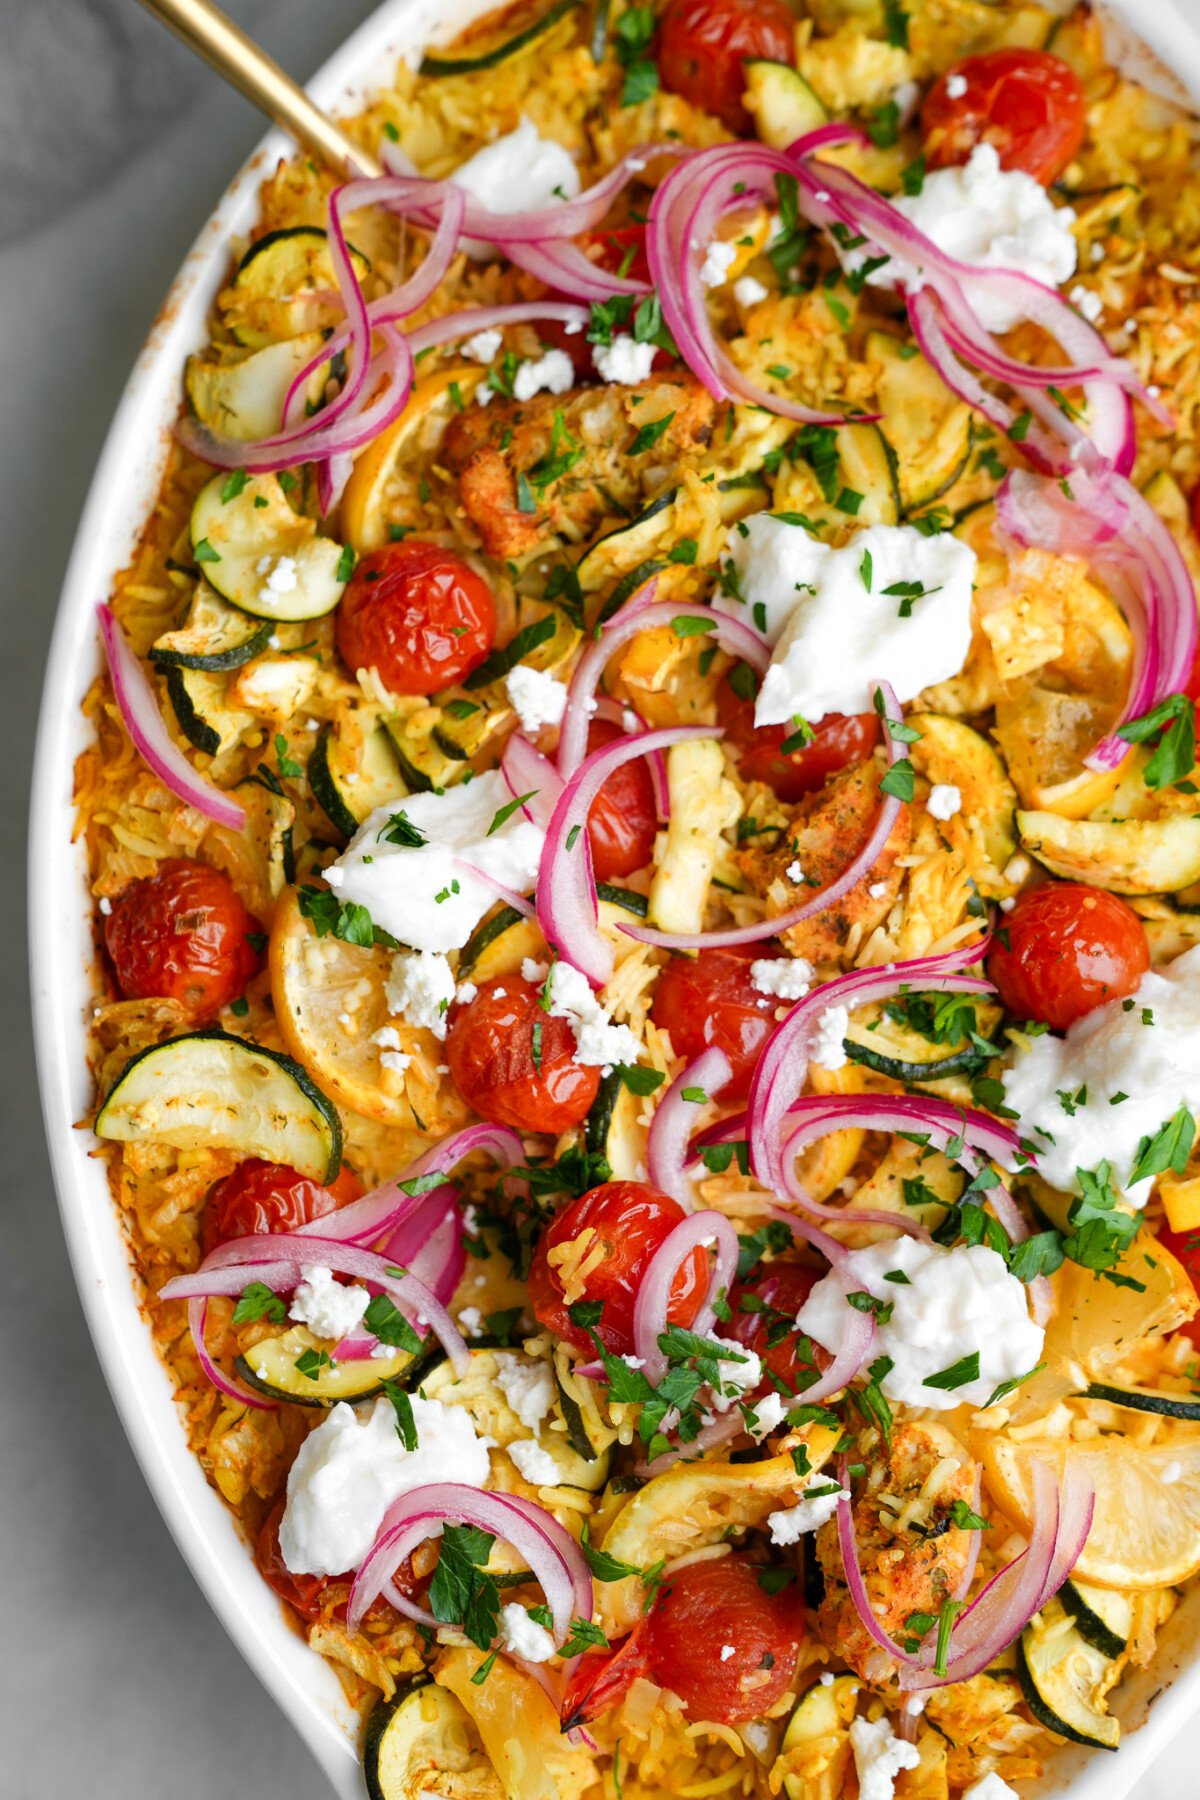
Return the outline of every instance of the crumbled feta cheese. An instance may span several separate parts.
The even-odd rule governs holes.
[[[502,214],[548,207],[559,201],[573,198],[580,192],[580,178],[574,159],[561,144],[541,136],[530,119],[523,116],[517,128],[480,149],[455,170],[450,178],[489,211]],[[475,260],[487,260],[498,254],[497,246],[482,240],[466,239],[463,246]]]
[[[753,1422],[748,1422],[749,1433],[757,1440],[764,1438],[779,1427],[786,1415],[787,1405],[778,1392],[770,1391],[753,1403]]]
[[[473,1306],[464,1307],[458,1315],[457,1322],[460,1329],[467,1336],[481,1336],[483,1322],[480,1308]]]
[[[965,77],[957,72],[947,77],[946,86],[946,92],[949,98],[954,99],[961,98],[967,91],[967,82]]]
[[[961,791],[956,785],[936,783],[932,787],[927,800],[927,811],[932,817],[945,822],[960,812],[962,805]]]
[[[720,1654],[720,1658],[721,1662],[726,1662],[733,1658],[736,1653],[735,1645],[730,1644],[726,1644],[721,1647]]]
[[[390,1400],[381,1397],[370,1411],[357,1412],[345,1403],[337,1404],[301,1444],[287,1479],[287,1500],[279,1531],[280,1550],[286,1567],[294,1574],[341,1575],[360,1566],[372,1544],[388,1507],[406,1491],[445,1480],[482,1489],[489,1475],[488,1451],[477,1435],[468,1409],[414,1396],[411,1401],[418,1448],[408,1452],[397,1434],[395,1413]]]
[[[493,769],[440,793],[418,793],[404,799],[404,811],[411,824],[425,834],[427,841],[415,849],[393,843],[382,836],[396,803],[383,805],[368,817],[346,850],[324,873],[339,898],[363,904],[374,923],[417,951],[442,952],[461,947],[484,914],[495,904],[495,889],[485,876],[523,894],[534,886],[544,838],[543,830],[518,810],[493,832],[489,828],[512,797],[503,776]]]
[[[492,362],[499,351],[502,341],[502,332],[498,329],[485,329],[474,334],[463,341],[460,346],[460,353],[470,360],[486,365]]]
[[[537,669],[525,664],[518,664],[508,673],[505,684],[509,700],[517,712],[523,732],[532,737],[544,726],[556,726],[561,724],[566,707],[567,687],[550,672]]]
[[[98,903],[101,915],[107,917],[111,915],[113,910],[111,898],[102,895]]]
[[[720,1391],[715,1388],[711,1390],[712,1405],[716,1413],[726,1412],[738,1399],[758,1386],[762,1379],[763,1373],[761,1358],[757,1352],[745,1346],[722,1338],[719,1334],[709,1333],[706,1340],[722,1350],[733,1350],[735,1356],[717,1356],[717,1373]]]
[[[584,1066],[600,1066],[607,1074],[614,1065],[636,1063],[641,1046],[636,1035],[628,1026],[613,1024],[609,1013],[596,998],[585,976],[571,965],[559,960],[550,972],[547,998],[551,1016],[567,1019],[576,1037],[575,1061]]]
[[[539,1663],[548,1661],[556,1652],[555,1640],[549,1630],[530,1617],[528,1610],[516,1601],[501,1606],[499,1617],[499,1630],[504,1647],[513,1654],[527,1661]]]
[[[727,279],[729,270],[737,258],[737,248],[733,243],[714,238],[708,245],[700,271],[701,283],[708,288],[717,288],[723,286]]]
[[[558,1468],[549,1453],[533,1440],[515,1442],[507,1446],[509,1456],[524,1480],[535,1486],[556,1486],[559,1480]]]
[[[848,1060],[844,1047],[844,1040],[849,1024],[849,1012],[845,1005],[834,1005],[825,1009],[820,1016],[814,1035],[810,1056],[811,1061],[824,1069],[833,1071],[845,1066]]]
[[[757,304],[768,297],[769,289],[754,276],[744,275],[736,280],[733,287],[733,294],[739,306],[747,309]]]
[[[531,983],[540,984],[544,981],[549,969],[549,964],[530,957],[526,957],[522,959],[521,971],[522,979]]]
[[[496,1353],[497,1382],[508,1404],[526,1430],[537,1432],[552,1409],[555,1392],[552,1370],[547,1361],[525,1357],[512,1352],[500,1351]]]
[[[553,348],[539,358],[522,362],[516,371],[513,382],[513,397],[520,402],[528,401],[543,390],[555,394],[567,393],[575,384],[574,365],[566,352]]]
[[[1081,284],[1077,284],[1070,290],[1068,298],[1087,321],[1094,324],[1101,318],[1104,309],[1101,297],[1093,290],[1088,289]]]
[[[373,1045],[383,1050],[398,1051],[401,1047],[401,1040],[397,1028],[392,1025],[387,1025],[376,1031],[372,1036],[371,1041]]]
[[[914,80],[908,80],[901,83],[893,90],[891,98],[897,109],[897,124],[902,127],[908,124],[919,109],[921,98],[920,84]]]
[[[752,1721],[739,1724],[738,1731],[744,1742],[760,1761],[767,1761],[771,1754],[773,1734],[771,1726],[766,1721]]]
[[[1018,1792],[994,1771],[990,1771],[963,1791],[962,1800],[1019,1800]]]
[[[385,1050],[380,1053],[379,1060],[381,1068],[397,1074],[404,1074],[412,1064],[412,1055],[401,1051]]]
[[[974,267],[1017,270],[1052,289],[1070,278],[1076,267],[1076,243],[1071,229],[1076,217],[1070,207],[1056,207],[1041,183],[1020,169],[1002,169],[995,146],[979,142],[966,163],[927,173],[920,194],[898,197],[891,203],[944,253]],[[966,278],[962,282],[976,316],[987,331],[1003,333],[1013,328],[1022,316],[1008,294],[997,295],[987,283]],[[889,288],[903,284],[911,291],[922,284],[921,270],[900,257],[893,257],[866,277],[868,285]],[[842,253],[843,265],[850,270],[861,268],[869,252],[857,249]]]
[[[298,577],[295,559],[284,554],[277,558],[267,555],[259,558],[256,564],[256,572],[265,578],[262,590],[267,597],[286,594],[295,590],[298,584]]]
[[[446,1017],[449,1006],[455,996],[455,980],[447,958],[438,952],[400,951],[393,955],[385,986],[385,998],[390,1011],[403,1016],[411,1025],[430,1030],[437,1039],[444,1040],[446,1033]]]
[[[361,1323],[371,1299],[368,1290],[360,1286],[347,1286],[336,1281],[332,1271],[323,1265],[301,1264],[302,1279],[295,1289],[289,1309],[289,1318],[306,1325],[316,1337],[338,1341],[351,1335]]]
[[[638,1370],[645,1367],[645,1359],[640,1358],[632,1354],[622,1354],[620,1359],[632,1370]]]
[[[802,1500],[793,1507],[774,1511],[767,1518],[773,1544],[786,1547],[797,1543],[803,1535],[817,1530],[833,1516],[844,1491],[837,1487],[836,1491],[818,1494],[815,1498]],[[815,1474],[806,1485],[824,1487],[827,1479]]]
[[[779,957],[757,959],[751,963],[750,974],[752,986],[760,993],[789,1001],[799,1000],[808,992],[813,975],[813,966],[803,958]]]
[[[849,1733],[859,1784],[859,1800],[893,1800],[895,1792],[895,1777],[902,1770],[914,1769],[920,1764],[920,1754],[917,1747],[896,1735],[888,1718],[884,1715],[874,1722],[861,1718],[851,1721]]]
[[[604,381],[619,384],[635,384],[649,377],[656,352],[655,344],[648,342],[638,342],[630,334],[617,334],[608,345],[599,344],[593,347],[593,364]]]
[[[465,981],[457,985],[455,997],[460,1004],[468,1004],[478,995],[478,988],[476,984],[470,981]]]
[[[883,898],[887,891],[887,884],[885,880],[869,884],[867,892],[870,898],[875,899]]]
[[[833,711],[852,713],[870,710],[879,678],[889,679],[901,702],[913,699],[925,688],[961,672],[972,637],[972,588],[977,558],[969,546],[947,532],[926,537],[911,526],[876,525],[857,531],[845,546],[833,550],[800,526],[763,512],[747,522],[745,535],[731,533],[725,565],[736,572],[739,599],[719,593],[713,606],[736,616],[756,619],[775,646],[755,707],[756,725],[790,723],[797,715],[812,722]],[[900,598],[886,590],[900,582],[920,584],[921,592],[908,591]]]
[[[1151,1176],[1131,1186],[1130,1177],[1142,1138],[1152,1138],[1182,1105],[1194,1115],[1200,1110],[1200,949],[1197,945],[1159,970],[1146,972],[1134,996],[1100,1005],[1070,1026],[1062,1038],[1048,1033],[1033,1039],[1002,1075],[1006,1102],[1019,1115],[1021,1133],[1036,1147],[1039,1174],[1063,1193],[1079,1193],[1076,1171],[1109,1161],[1114,1185],[1136,1209],[1145,1205],[1155,1181]]]
[[[986,1245],[962,1245],[949,1249],[903,1237],[846,1253],[846,1271],[856,1287],[893,1306],[886,1324],[877,1320],[876,1350],[894,1364],[881,1385],[889,1400],[933,1410],[947,1410],[961,1405],[982,1406],[1001,1382],[1026,1374],[1040,1359],[1044,1333],[1030,1318],[1026,1286],[1009,1273],[1002,1258]],[[840,1350],[853,1320],[840,1280],[827,1276],[815,1285],[798,1314],[797,1327],[829,1351]],[[928,1378],[952,1367],[978,1352],[979,1376],[951,1389],[925,1385]],[[908,1276],[908,1283],[890,1282],[887,1275],[898,1271]]]

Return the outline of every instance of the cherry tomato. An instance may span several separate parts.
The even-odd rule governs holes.
[[[655,989],[652,1012],[654,1022],[669,1033],[675,1053],[691,1061],[713,1043],[725,1052],[731,1064],[732,1076],[718,1092],[723,1101],[745,1100],[757,1060],[774,1026],[778,1001],[755,988],[750,978],[751,963],[771,954],[756,945],[708,948],[693,956],[675,956],[666,964]]]
[[[174,999],[186,1006],[197,1023],[211,1017],[224,1005],[239,997],[261,962],[261,953],[249,940],[262,930],[223,872],[194,861],[175,859],[162,863],[154,875],[133,881],[114,901],[104,927],[105,944],[121,994],[127,999],[157,997]]]
[[[734,1555],[687,1565],[668,1578],[649,1617],[648,1653],[652,1679],[677,1693],[692,1717],[728,1724],[762,1716],[791,1684],[806,1629],[803,1597],[795,1581],[773,1595],[765,1592],[758,1579],[758,1567],[744,1555]]]
[[[584,252],[599,268],[646,282],[650,281],[645,225],[630,224],[607,229],[602,228],[582,234],[578,241]],[[593,382],[599,379],[593,360],[594,345],[589,341],[586,332],[568,332],[564,325],[556,321],[546,320],[538,323],[538,336],[547,347],[561,350],[571,358],[577,383]],[[663,350],[656,350],[651,369],[660,367],[672,360]]]
[[[1163,1246],[1180,1261],[1200,1296],[1200,1228],[1176,1232],[1165,1228],[1158,1232],[1158,1237]],[[1200,1312],[1179,1328],[1195,1345],[1200,1346]]]
[[[612,1354],[627,1354],[633,1350],[633,1313],[640,1278],[655,1251],[685,1215],[677,1202],[649,1185],[634,1181],[609,1181],[565,1206],[540,1239],[531,1266],[529,1286],[531,1305],[541,1323],[584,1352],[595,1348],[586,1331],[570,1319],[559,1273],[550,1260],[550,1252],[590,1231],[603,1248],[603,1260],[584,1277],[582,1298],[603,1303],[603,1313],[595,1331]],[[671,1290],[668,1318],[673,1325],[690,1326],[700,1309],[707,1289],[710,1266],[707,1253],[698,1246],[677,1272]]]
[[[965,164],[977,143],[993,144],[1005,169],[1022,170],[1048,186],[1078,151],[1086,131],[1085,98],[1080,80],[1064,59],[1036,49],[1002,48],[963,59],[939,78],[925,98],[921,117],[925,154],[930,168]]]
[[[816,1271],[800,1263],[780,1261],[758,1269],[746,1281],[733,1284],[728,1301],[734,1317],[729,1329],[741,1344],[758,1353],[768,1377],[768,1391],[775,1388],[777,1380],[785,1396],[796,1394],[799,1375],[814,1366],[798,1356],[800,1333],[794,1329],[779,1337],[785,1319],[794,1320],[819,1277]],[[751,1301],[751,1309],[743,1309],[743,1299]]]
[[[1184,684],[1183,691],[1194,701],[1200,703],[1200,647],[1198,647],[1190,672]],[[1197,511],[1197,500],[1200,496],[1200,487],[1193,499],[1193,510]]]
[[[658,56],[662,85],[698,108],[718,116],[731,131],[744,132],[750,120],[743,103],[745,84],[743,64],[746,59],[762,59],[792,63],[796,20],[783,0],[670,0],[661,19]]]
[[[856,715],[828,714],[815,723],[813,742],[786,754],[781,747],[794,728],[784,725],[756,727],[754,723],[754,700],[739,697],[725,680],[718,690],[718,720],[724,727],[727,741],[738,755],[740,773],[745,781],[761,781],[769,785],[783,802],[791,803],[820,788],[830,775],[851,764],[866,759],[880,739],[880,721],[873,712]]]
[[[1076,883],[1052,883],[1026,891],[1006,919],[988,957],[988,971],[1006,1008],[1020,1018],[1033,1018],[1061,1031],[1104,1002],[1132,995],[1149,966],[1149,953],[1143,923],[1128,904],[1113,894]]]
[[[356,1175],[344,1164],[333,1183],[325,1186],[289,1167],[253,1157],[243,1160],[231,1174],[218,1181],[209,1192],[204,1215],[204,1245],[206,1253],[220,1243],[247,1235],[292,1231],[360,1198],[365,1190]]]
[[[452,1008],[446,1040],[446,1059],[461,1096],[482,1118],[517,1129],[557,1134],[581,1122],[592,1105],[600,1084],[600,1069],[575,1062],[575,1032],[567,1019],[552,1017],[541,1008],[541,987],[518,976],[503,976],[482,982],[474,999]]]
[[[306,1620],[313,1621],[321,1617],[323,1598],[331,1577],[302,1574],[293,1574],[284,1561],[279,1543],[279,1526],[286,1504],[286,1494],[281,1494],[266,1516],[255,1544],[255,1560],[261,1574],[277,1595],[291,1606]]]
[[[483,661],[492,647],[496,622],[494,598],[488,585],[460,556],[435,544],[414,539],[385,546],[360,560],[337,608],[336,633],[338,649],[349,670],[375,667],[388,690],[397,695],[427,695],[462,680]]]
[[[608,776],[591,807],[588,819],[588,833],[596,881],[613,881],[627,876],[651,861],[657,829],[657,814],[654,786],[646,759],[640,758],[625,763]],[[615,722],[596,720],[588,728],[588,752],[593,751],[625,735]]]
[[[649,1675],[649,1661],[646,1644],[649,1619],[641,1618],[628,1637],[614,1649],[586,1651],[580,1659],[565,1686],[561,1708],[562,1729],[567,1730],[594,1720],[620,1703],[635,1681]]]

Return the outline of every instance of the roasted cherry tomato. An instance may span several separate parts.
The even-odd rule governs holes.
[[[1200,1228],[1176,1232],[1163,1228],[1157,1234],[1163,1246],[1181,1262],[1199,1296],[1200,1294]],[[1195,1345],[1200,1346],[1200,1312],[1179,1328]]]
[[[173,999],[187,1007],[196,1023],[211,1017],[223,1006],[240,996],[261,962],[261,952],[250,940],[262,933],[259,923],[247,910],[225,873],[195,861],[175,859],[164,862],[154,875],[133,881],[114,901],[104,927],[105,944],[121,994],[127,999],[157,997]]]
[[[743,1555],[732,1554],[723,1558],[686,1565],[665,1582],[649,1618],[647,1646],[651,1675],[655,1681],[677,1693],[692,1717],[727,1724],[762,1716],[788,1688],[805,1635],[804,1600],[796,1581],[771,1595],[759,1584],[759,1567]]]
[[[279,1527],[286,1504],[286,1493],[281,1493],[266,1515],[255,1545],[255,1560],[260,1572],[276,1594],[307,1620],[315,1622],[324,1612],[327,1593],[331,1586],[342,1588],[341,1597],[329,1608],[330,1616],[344,1620],[353,1574],[352,1570],[338,1576],[320,1576],[308,1574],[294,1574],[286,1565],[279,1545]],[[413,1576],[411,1558],[404,1561],[393,1576],[394,1582],[406,1595],[413,1596],[419,1584]],[[372,1604],[367,1616],[371,1618],[386,1618],[393,1611],[387,1601],[380,1599]]]
[[[575,1031],[566,1019],[551,1017],[541,1006],[541,987],[518,976],[503,976],[480,983],[476,997],[451,1009],[445,1055],[455,1083],[464,1100],[483,1118],[515,1129],[557,1134],[581,1122],[595,1098],[601,1081],[599,1068],[577,1064]]]
[[[427,695],[462,680],[483,661],[492,647],[496,623],[494,598],[488,584],[459,555],[438,545],[414,539],[385,546],[360,560],[338,606],[336,621],[337,646],[349,670],[375,667],[387,689],[397,695]]]
[[[757,1060],[774,1026],[779,1001],[756,988],[751,981],[751,964],[770,955],[757,945],[708,948],[695,955],[673,956],[664,969],[655,988],[652,1012],[654,1022],[669,1033],[675,1053],[691,1061],[712,1044],[723,1050],[731,1063],[732,1077],[718,1093],[725,1102],[745,1099]]]
[[[1085,131],[1085,96],[1078,76],[1062,58],[1036,49],[1002,48],[963,59],[940,77],[925,97],[921,117],[925,156],[931,168],[965,164],[977,143],[990,143],[997,150],[1002,168],[1024,171],[1048,186],[1079,150]]]
[[[541,1323],[584,1352],[595,1348],[586,1331],[569,1318],[559,1263],[550,1261],[550,1252],[589,1233],[587,1243],[580,1246],[585,1273],[579,1298],[604,1303],[597,1333],[610,1353],[627,1354],[633,1350],[633,1311],[640,1279],[654,1252],[685,1215],[676,1201],[647,1184],[634,1181],[610,1181],[595,1188],[563,1208],[543,1235],[534,1254],[529,1279],[530,1304]],[[673,1281],[667,1317],[672,1324],[689,1327],[699,1311],[707,1289],[710,1265],[707,1253],[699,1246],[683,1264]],[[593,1268],[586,1252],[598,1242],[604,1254]]]
[[[244,1160],[210,1190],[205,1208],[203,1234],[206,1253],[220,1243],[241,1236],[290,1231],[333,1212],[362,1196],[364,1189],[355,1174],[343,1163],[336,1180],[325,1186],[289,1167],[253,1157]]]
[[[770,786],[781,800],[789,804],[820,788],[831,774],[868,757],[880,738],[880,722],[874,712],[856,715],[828,714],[815,723],[813,741],[788,753],[781,746],[795,731],[786,725],[755,727],[753,699],[740,698],[725,680],[718,690],[718,717],[725,730],[726,740],[738,756],[739,771],[745,781],[761,781]]]
[[[588,832],[595,878],[608,883],[627,876],[651,861],[657,828],[655,793],[649,769],[644,757],[623,764],[607,777],[589,811]],[[593,751],[625,735],[617,724],[597,720],[588,727],[588,751]]]
[[[745,91],[744,60],[761,59],[792,63],[796,20],[783,0],[670,0],[661,19],[657,60],[663,86],[697,107],[720,118],[731,131],[742,132],[750,122],[742,100]]]
[[[1194,701],[1200,703],[1200,647],[1198,647],[1189,675],[1184,685],[1183,691]],[[1200,486],[1193,497],[1193,517],[1200,513]],[[1200,524],[1196,528],[1200,533]]]
[[[1104,1002],[1133,995],[1149,965],[1149,950],[1142,921],[1127,903],[1111,893],[1076,883],[1052,883],[1026,891],[1003,922],[988,958],[988,971],[1007,1010],[1019,1018],[1032,1018],[1060,1031]]]
[[[766,1375],[768,1391],[778,1388],[786,1397],[797,1393],[800,1372],[811,1370],[813,1364],[798,1355],[801,1334],[794,1328],[794,1320],[819,1277],[816,1271],[800,1263],[780,1261],[761,1268],[744,1281],[733,1284],[728,1301],[734,1318],[727,1330],[744,1345],[759,1354]],[[793,1322],[791,1329],[785,1328],[788,1320]]]
[[[596,1719],[620,1703],[635,1681],[650,1674],[646,1642],[649,1620],[640,1618],[629,1636],[614,1649],[587,1651],[579,1660],[564,1689],[561,1711],[562,1730],[568,1730]]]

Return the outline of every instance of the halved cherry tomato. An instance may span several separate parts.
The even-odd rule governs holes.
[[[788,1688],[806,1632],[803,1596],[796,1581],[771,1595],[758,1581],[759,1567],[743,1555],[734,1555],[687,1565],[667,1579],[649,1616],[648,1655],[653,1680],[677,1693],[692,1717],[726,1724],[763,1716]]]
[[[651,860],[657,828],[657,815],[654,786],[644,757],[626,762],[608,776],[591,807],[588,818],[588,834],[596,880],[610,882],[628,876]],[[605,720],[592,721],[588,733],[589,753],[625,735],[617,724]]]
[[[390,692],[400,695],[427,695],[462,680],[483,661],[492,647],[496,623],[495,604],[490,587],[461,556],[436,544],[413,539],[385,546],[360,560],[336,610],[336,640],[342,658],[349,670],[374,667]]]
[[[213,1016],[222,1006],[239,997],[261,963],[262,951],[250,941],[261,933],[260,924],[246,908],[226,874],[198,862],[176,858],[162,863],[154,875],[135,880],[116,897],[104,926],[105,944],[120,992],[126,998],[168,997],[185,1005],[197,1023]]]
[[[342,1595],[330,1610],[330,1616],[344,1620],[353,1576],[352,1570],[337,1576],[294,1574],[284,1561],[279,1542],[279,1527],[286,1505],[286,1493],[281,1493],[266,1515],[255,1544],[255,1560],[260,1572],[276,1594],[308,1621],[314,1621],[321,1617],[330,1586],[342,1588]],[[412,1572],[412,1560],[407,1558],[392,1577],[401,1591],[411,1598],[420,1586]],[[367,1616],[373,1619],[394,1615],[388,1602],[380,1598],[373,1603]]]
[[[718,718],[725,730],[726,740],[737,754],[740,774],[745,781],[761,781],[770,786],[781,800],[789,804],[820,788],[830,775],[867,757],[880,739],[880,721],[873,712],[856,715],[832,713],[815,722],[812,742],[786,753],[781,746],[795,732],[787,725],[755,727],[753,699],[741,698],[724,680],[718,690]]]
[[[1157,1232],[1159,1239],[1165,1248],[1179,1260],[1189,1277],[1196,1292],[1200,1296],[1200,1228],[1175,1232],[1164,1227]],[[1200,1312],[1178,1329],[1200,1347]]]
[[[557,1134],[581,1122],[597,1095],[601,1070],[575,1062],[576,1033],[566,1019],[551,1017],[541,1006],[541,987],[518,976],[503,976],[480,983],[476,997],[451,1009],[445,1048],[447,1063],[462,1098],[483,1118],[515,1129]]]
[[[325,1186],[287,1166],[252,1157],[243,1160],[231,1174],[216,1182],[209,1192],[204,1213],[203,1232],[205,1253],[229,1239],[255,1234],[293,1231],[313,1220],[325,1216],[360,1198],[365,1190],[356,1175],[344,1162],[334,1182]]]
[[[568,1730],[596,1719],[620,1703],[635,1681],[649,1674],[649,1661],[646,1642],[649,1620],[641,1618],[628,1637],[614,1649],[586,1651],[580,1659],[565,1686],[561,1706],[562,1730]]]
[[[708,948],[693,956],[673,956],[662,972],[655,989],[652,1011],[653,1022],[669,1033],[675,1053],[691,1061],[712,1044],[722,1049],[731,1063],[732,1076],[718,1092],[724,1102],[745,1099],[757,1060],[774,1026],[778,1001],[755,988],[750,975],[752,961],[768,958],[772,953],[756,945]]]
[[[585,1353],[595,1348],[586,1331],[570,1319],[558,1266],[550,1261],[550,1252],[589,1233],[588,1246],[599,1244],[603,1253],[596,1266],[586,1271],[579,1298],[603,1303],[603,1313],[595,1330],[607,1349],[616,1355],[632,1352],[634,1306],[641,1275],[660,1244],[686,1215],[676,1201],[647,1184],[634,1181],[610,1181],[595,1188],[563,1208],[537,1244],[529,1276],[530,1303],[540,1322]],[[692,1325],[707,1291],[710,1265],[706,1251],[698,1247],[681,1266],[671,1287],[668,1322],[685,1327]]]
[[[1051,53],[1035,49],[1003,48],[962,59],[938,79],[925,98],[921,116],[925,155],[930,168],[965,164],[978,143],[990,143],[997,150],[1002,168],[1024,171],[1048,186],[1080,149],[1086,126],[1086,102],[1081,82],[1069,64]]]
[[[781,1261],[761,1267],[744,1282],[735,1282],[728,1297],[733,1318],[728,1330],[740,1343],[759,1354],[768,1379],[768,1392],[777,1385],[785,1396],[795,1395],[800,1372],[812,1370],[813,1364],[798,1355],[801,1335],[795,1327],[785,1330],[785,1320],[793,1321],[819,1278],[817,1271],[799,1263]]]
[[[1019,1018],[1032,1018],[1060,1031],[1106,1001],[1133,995],[1149,965],[1149,951],[1143,923],[1129,905],[1115,895],[1077,883],[1051,883],[1024,892],[1001,926],[988,957],[988,971],[1006,1008]]]
[[[663,86],[698,108],[718,116],[731,131],[744,132],[750,121],[743,102],[745,83],[743,64],[746,59],[762,59],[792,63],[796,20],[783,0],[670,0],[662,16],[659,35],[658,62]]]

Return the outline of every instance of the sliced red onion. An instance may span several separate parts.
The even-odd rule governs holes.
[[[466,1266],[466,1252],[463,1242],[462,1220],[452,1199],[438,1220],[433,1212],[428,1222],[416,1221],[393,1232],[380,1251],[386,1259],[407,1268],[414,1277],[425,1284],[443,1304],[449,1304]]]
[[[187,1311],[188,1323],[198,1361],[211,1384],[220,1392],[239,1403],[257,1410],[277,1410],[278,1403],[252,1392],[226,1377],[207,1349],[205,1341],[205,1333],[208,1298],[197,1296],[188,1300]]]
[[[454,866],[486,886],[510,907],[531,920],[536,916],[534,905],[528,898],[499,881],[495,876],[471,863],[459,858],[453,858]]]
[[[544,283],[556,292],[587,303],[603,302],[619,295],[644,296],[650,292],[649,284],[642,280],[611,273],[592,261],[575,245],[568,242],[539,244],[515,242],[505,247],[505,253],[512,263]]]
[[[866,1363],[875,1342],[876,1328],[873,1313],[861,1313],[847,1301],[846,1329],[841,1346],[816,1381],[797,1395],[797,1403],[819,1404],[848,1386]],[[846,1248],[810,1222],[779,1206],[770,1206],[769,1211],[772,1218],[786,1225],[795,1237],[825,1256],[844,1295],[861,1291],[861,1281],[853,1274]]]
[[[563,782],[553,762],[539,751],[519,732],[513,732],[508,739],[501,759],[500,770],[514,798],[528,796],[521,808],[523,814],[544,829],[548,827],[555,808],[562,794]]]
[[[689,1214],[696,1204],[691,1181],[686,1171],[690,1139],[696,1115],[696,1102],[683,1097],[685,1090],[700,1090],[710,1098],[731,1079],[732,1069],[728,1058],[718,1046],[711,1045],[676,1077],[658,1103],[648,1132],[647,1151],[648,1172],[651,1183],[672,1198]]]
[[[635,1353],[643,1362],[646,1379],[655,1385],[667,1370],[667,1359],[659,1347],[658,1338],[667,1328],[671,1292],[676,1276],[698,1246],[710,1247],[715,1239],[716,1252],[706,1298],[690,1329],[698,1335],[706,1335],[717,1318],[713,1302],[730,1288],[737,1271],[739,1244],[732,1224],[722,1213],[709,1209],[692,1213],[672,1229],[654,1254],[641,1277],[635,1304],[633,1324]]]
[[[644,1478],[652,1478],[680,1461],[693,1460],[710,1450],[726,1444],[738,1436],[748,1435],[744,1418],[738,1406],[733,1405],[699,1430],[695,1438],[687,1443],[677,1441],[668,1449],[649,1461],[644,1460],[635,1465],[635,1473]]]
[[[576,327],[582,332],[589,325],[590,315],[588,307],[548,297],[540,300],[466,309],[443,315],[413,329],[408,335],[408,342],[415,358],[424,351],[466,338],[485,330],[503,329],[510,325],[548,321]]]
[[[176,798],[228,830],[241,830],[246,823],[243,805],[202,777],[171,738],[149,678],[107,603],[100,603],[97,608],[100,630],[118,709],[133,746],[151,770]]]
[[[427,1189],[416,1194],[405,1193],[404,1187],[436,1173],[448,1175],[458,1164],[473,1154],[487,1154],[501,1169],[523,1164],[526,1156],[520,1137],[507,1127],[480,1122],[441,1139],[399,1175],[332,1214],[320,1217],[288,1234],[273,1235],[272,1240],[278,1250],[309,1260],[306,1240],[314,1235],[361,1246],[373,1242],[425,1208],[436,1194],[445,1196],[444,1189]]]

